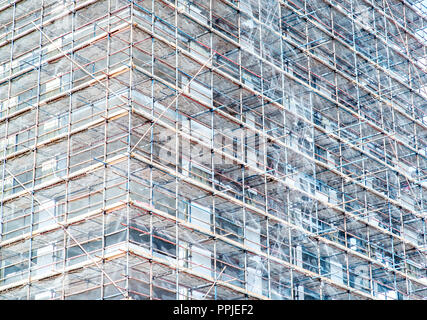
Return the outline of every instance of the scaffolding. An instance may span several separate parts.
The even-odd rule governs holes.
[[[427,58],[426,7],[423,1],[405,0],[0,0],[0,298],[8,299],[427,299],[427,245],[426,224],[427,202]]]

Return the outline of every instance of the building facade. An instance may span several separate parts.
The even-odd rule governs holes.
[[[427,176],[426,55],[426,6],[416,0],[86,0],[0,0],[0,299],[427,299],[426,251]]]

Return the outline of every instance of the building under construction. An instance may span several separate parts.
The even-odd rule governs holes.
[[[0,0],[0,299],[427,299],[426,249],[427,177],[426,6],[417,0],[9,0]]]

